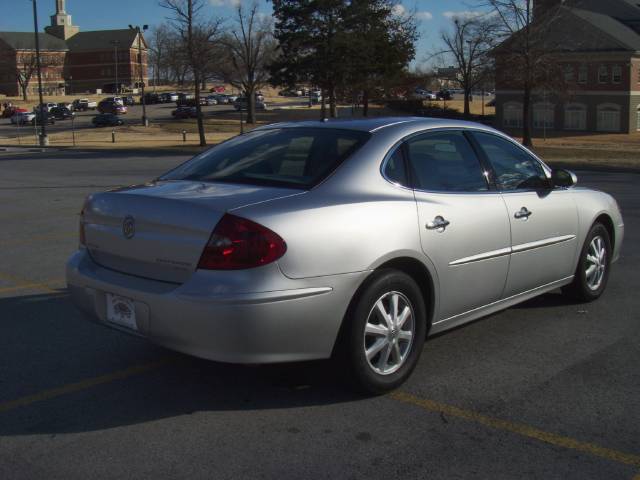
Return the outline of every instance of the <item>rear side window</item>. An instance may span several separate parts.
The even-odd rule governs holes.
[[[385,177],[392,182],[404,186],[408,186],[408,181],[405,166],[404,159],[401,146],[395,150],[395,151],[388,159],[385,165],[384,172]]]
[[[312,187],[328,176],[337,166],[358,149],[371,137],[369,133],[357,131],[322,128],[288,128],[255,131],[232,139],[203,153],[161,177],[160,180],[189,180],[238,183],[305,188]]]
[[[511,142],[492,134],[477,132],[473,132],[474,137],[481,147],[494,170],[498,189],[504,191],[539,189],[548,187],[549,183],[541,164],[524,150]]]
[[[489,188],[480,163],[469,143],[462,132],[451,131],[428,133],[407,141],[407,148],[411,170],[411,176],[414,187],[421,190],[451,192],[476,192],[487,191]]]

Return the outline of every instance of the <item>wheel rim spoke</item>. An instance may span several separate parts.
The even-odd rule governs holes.
[[[365,328],[365,333],[368,334],[385,337],[388,335],[389,329],[384,326],[379,324],[375,324],[367,323],[366,327]]]
[[[376,307],[379,314],[383,319],[387,325],[388,328],[392,328],[393,324],[392,320],[383,303],[381,299],[376,303]]]
[[[384,351],[381,354],[378,361],[378,367],[383,373],[388,370],[387,368],[390,355],[392,350],[392,346],[390,343],[386,343]]]
[[[413,337],[413,333],[410,331],[406,331],[402,330],[404,331],[400,331],[398,336],[398,340],[407,341],[407,342],[411,341]]]
[[[382,349],[388,345],[388,343],[386,339],[380,339],[374,343],[367,351],[366,349],[366,356],[369,361],[371,361]]]
[[[407,306],[406,305],[399,317],[397,323],[397,327],[398,329],[402,329],[407,321],[411,315],[411,309]]]

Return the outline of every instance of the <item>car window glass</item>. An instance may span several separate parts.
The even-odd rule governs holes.
[[[430,133],[411,139],[407,143],[413,184],[417,189],[433,191],[464,192],[488,191],[488,185],[479,161],[469,143],[462,132],[446,132]]]
[[[385,166],[384,173],[385,177],[392,182],[405,186],[408,184],[404,160],[401,148],[397,148],[393,154],[388,159]]]
[[[474,136],[485,153],[496,174],[496,183],[499,189],[505,191],[527,189],[536,189],[548,186],[548,180],[542,167],[538,161],[521,148],[509,141],[492,134],[473,132]]]
[[[203,153],[162,177],[163,181],[182,179],[189,180],[212,181],[283,186],[312,187],[332,172],[336,167],[369,139],[370,134],[358,131],[323,128],[285,128],[254,131],[225,142]]]

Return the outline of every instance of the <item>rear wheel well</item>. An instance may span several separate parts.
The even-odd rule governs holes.
[[[613,250],[615,243],[615,230],[613,222],[610,216],[606,214],[602,214],[594,220],[594,224],[600,223],[604,226],[607,231],[609,235],[611,247]]]
[[[400,257],[388,261],[374,269],[361,284],[356,291],[351,300],[344,317],[334,345],[332,356],[336,354],[342,341],[347,321],[352,313],[355,305],[362,292],[367,286],[373,274],[381,270],[390,269],[400,271],[410,276],[416,283],[420,289],[425,303],[427,329],[426,334],[428,335],[433,319],[435,305],[434,298],[434,292],[435,292],[433,280],[429,271],[420,261],[410,257]]]
[[[427,315],[427,328],[430,329],[433,318],[434,310],[434,289],[433,280],[429,271],[421,262],[413,258],[407,257],[399,257],[386,262],[375,269],[375,271],[385,269],[393,269],[401,271],[412,277],[421,290],[425,304],[425,308]]]

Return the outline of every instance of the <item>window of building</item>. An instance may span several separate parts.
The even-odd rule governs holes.
[[[602,84],[604,83],[608,83],[609,78],[609,70],[607,66],[605,65],[601,65],[598,70],[598,82]]]
[[[573,65],[565,65],[564,70],[564,78],[565,82],[570,83],[574,81],[574,69]]]
[[[503,122],[505,127],[520,128],[523,126],[522,121],[523,113],[522,104],[515,102],[509,102],[504,105],[503,112]]]
[[[407,150],[413,186],[419,190],[450,192],[475,192],[488,190],[488,185],[479,161],[469,143],[462,132],[449,131],[440,133],[429,133],[410,139],[407,143]]]
[[[574,103],[565,105],[564,120],[564,130],[586,130],[586,125],[587,107],[583,104]]]
[[[539,162],[522,148],[512,142],[493,134],[477,132],[473,132],[473,134],[489,160],[496,174],[496,183],[499,189],[504,191],[537,189],[548,185],[548,181],[544,171]]]
[[[582,84],[586,84],[588,79],[588,69],[587,65],[580,65],[578,72],[578,83]]]
[[[533,126],[540,129],[545,128],[553,128],[555,123],[555,109],[553,104],[547,103],[538,103],[533,105]]]
[[[621,66],[617,65],[616,65],[612,67],[612,82],[617,84],[621,83],[622,79],[622,70]]]
[[[621,125],[621,106],[614,104],[600,104],[597,109],[597,130],[605,132],[619,132]]]

